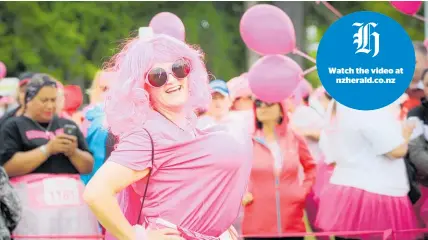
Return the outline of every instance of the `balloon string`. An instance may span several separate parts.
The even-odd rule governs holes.
[[[416,14],[412,16],[417,19],[422,21],[427,22],[427,19],[420,15]]]
[[[317,1],[317,3],[321,2],[321,3],[339,18],[343,16],[338,10],[329,3],[326,1]]]
[[[316,63],[316,60],[305,53],[296,48],[296,49],[293,50],[293,53],[307,59],[308,60],[314,63]]]
[[[310,68],[305,70],[302,75],[304,76],[316,70],[317,70],[317,66],[316,65]]]

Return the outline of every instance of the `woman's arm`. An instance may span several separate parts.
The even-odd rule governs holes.
[[[40,148],[38,148],[25,152],[16,152],[13,157],[6,161],[4,167],[7,173],[11,177],[21,176],[28,174],[32,172],[43,163],[48,159],[47,153],[42,151]]]
[[[0,155],[0,163],[5,169],[9,177],[21,176],[32,172],[38,167],[42,164],[48,159],[49,155],[46,148],[43,149],[39,148],[24,152],[23,150],[22,141],[18,127],[13,119],[5,123],[6,124],[1,128],[0,135],[0,142],[1,146]]]
[[[94,164],[94,160],[92,156],[89,152],[83,151],[79,149],[76,149],[74,153],[75,154],[70,155],[69,158],[74,167],[77,169],[80,174],[87,174],[92,172]]]
[[[304,174],[305,172],[305,177],[303,181],[303,190],[304,188],[307,194],[311,189],[313,184],[315,183],[316,165],[311,153],[308,148],[308,146],[305,141],[302,137],[296,135],[299,146],[298,147],[298,151],[300,162],[303,168]]]
[[[304,187],[306,193],[309,193],[315,181],[316,169],[316,164],[304,139],[300,138],[302,137],[297,136],[298,142],[298,150],[300,161],[301,164],[304,170],[305,175],[303,183],[303,189]]]
[[[135,171],[116,163],[109,161],[102,165],[102,166],[92,178],[86,187],[83,197],[85,201],[89,206],[100,222],[110,233],[118,239],[125,240],[135,240],[135,231],[122,212],[115,196],[123,189],[133,183],[147,176],[149,169],[146,169],[142,171]]]
[[[184,240],[176,229],[168,229],[136,231],[122,212],[116,198],[116,194],[133,183],[147,176],[151,168],[154,175],[156,168],[152,166],[152,146],[150,138],[147,132],[141,129],[127,135],[122,135],[116,149],[111,154],[109,158],[96,173],[87,185],[83,197],[100,222],[106,229],[110,233],[118,239],[123,240],[135,240],[137,234],[138,240]],[[145,236],[141,236],[137,232],[142,232]],[[140,225],[137,229],[143,229]]]
[[[416,125],[415,124],[415,123],[410,122],[406,122],[402,128],[402,137],[404,140],[404,142],[400,145],[391,151],[386,154],[389,157],[395,159],[402,158],[407,154],[408,150],[408,145],[410,141],[413,131]]]
[[[381,109],[362,113],[360,122],[357,124],[361,124],[360,130],[367,141],[371,144],[374,154],[387,156],[392,159],[400,159],[407,154],[409,140],[413,131],[415,124],[411,122],[406,122],[403,127],[402,122],[395,118],[396,117],[385,109]]]

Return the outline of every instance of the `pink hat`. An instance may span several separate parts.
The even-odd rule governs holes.
[[[252,92],[249,86],[249,83],[247,77],[247,73],[243,73],[243,74],[228,81],[227,84],[231,94],[232,99],[235,99],[239,97],[247,96],[251,96],[252,94]]]

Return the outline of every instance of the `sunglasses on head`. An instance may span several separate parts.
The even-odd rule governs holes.
[[[146,81],[150,86],[155,87],[161,87],[167,83],[168,79],[168,75],[171,74],[176,78],[178,79],[182,79],[187,77],[191,71],[191,67],[190,62],[184,59],[179,59],[172,64],[171,69],[166,70],[163,68],[159,67],[153,68],[147,73],[146,77]]]
[[[256,99],[255,102],[256,107],[258,108],[264,105],[268,107],[270,107],[276,104],[277,103],[269,103],[262,101],[258,99]]]

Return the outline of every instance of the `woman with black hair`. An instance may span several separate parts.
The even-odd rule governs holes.
[[[305,201],[312,188],[315,178],[316,166],[305,140],[291,128],[284,103],[267,103],[260,100],[255,100],[254,105],[256,131],[253,136],[253,156],[252,167],[248,191],[243,200],[244,210],[243,233],[247,240],[260,239],[277,239],[300,240],[305,239],[301,236],[306,230],[303,220]],[[289,234],[295,234],[301,232],[292,238]],[[299,172],[302,168],[304,173]]]
[[[36,236],[45,235],[78,234],[96,234],[98,230],[97,222],[81,199],[81,194],[83,190],[83,185],[80,181],[79,174],[91,172],[93,164],[93,160],[83,136],[76,124],[70,120],[59,117],[55,114],[57,102],[57,81],[45,74],[35,74],[28,83],[26,88],[23,112],[21,116],[15,117],[6,121],[0,132],[0,142],[2,147],[0,151],[0,163],[11,178],[11,182],[17,190],[23,205],[23,216],[14,233],[18,235],[31,235]]]

